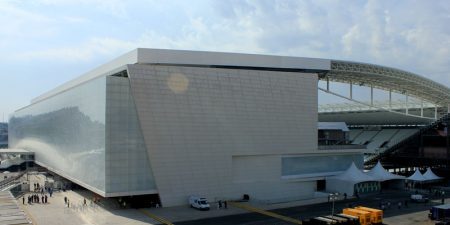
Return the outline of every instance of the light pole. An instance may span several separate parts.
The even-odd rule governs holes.
[[[330,196],[329,197],[332,202],[332,212],[331,217],[333,220],[334,216],[334,204],[336,199],[337,201],[339,194],[340,193],[332,193],[328,195]]]

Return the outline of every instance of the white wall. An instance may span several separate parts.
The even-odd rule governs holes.
[[[219,198],[240,198],[245,193],[260,199],[272,199],[295,198],[312,196],[315,186],[315,182],[287,182],[281,180],[281,156],[287,154],[300,154],[317,150],[317,74],[311,74],[247,70],[138,65],[129,65],[128,69],[132,90],[158,191],[164,206],[187,204],[187,196],[194,194],[204,196],[212,200]]]

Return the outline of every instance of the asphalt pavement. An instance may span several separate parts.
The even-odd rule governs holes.
[[[430,196],[431,201],[427,203],[412,203],[409,198],[412,192],[401,190],[362,196],[358,199],[348,199],[335,202],[334,213],[341,213],[343,208],[358,206],[363,206],[375,208],[380,208],[383,203],[385,206],[384,215],[385,221],[389,221],[391,217],[396,219],[394,221],[402,220],[401,215],[408,215],[429,210],[432,205],[441,204],[441,198],[439,197]],[[231,224],[238,225],[265,225],[269,224],[278,225],[290,224],[290,223],[256,213],[248,213],[244,214],[234,215],[219,217],[181,222],[175,223],[178,225],[202,225],[206,224],[227,225]],[[296,219],[305,219],[317,216],[326,215],[330,215],[332,211],[332,203],[330,202],[324,203],[279,209],[269,211]],[[420,213],[417,221],[426,221],[426,213]],[[400,201],[402,206],[397,205]],[[405,206],[405,199],[407,202],[407,206]],[[449,202],[448,198],[445,202]],[[428,222],[421,224],[429,224]]]

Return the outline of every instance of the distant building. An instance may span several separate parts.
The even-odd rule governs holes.
[[[211,200],[226,199],[239,199],[246,193],[252,199],[274,202],[313,198],[316,190],[324,190],[324,176],[336,174],[348,168],[352,161],[362,168],[363,160],[361,151],[353,149],[334,151],[330,149],[319,151],[317,125],[318,73],[330,70],[330,60],[242,54],[146,49],[137,49],[110,62],[33,100],[31,104],[16,111],[10,120],[10,146],[35,152],[35,162],[100,195],[107,197],[152,194],[158,195],[163,206],[187,204],[188,195],[197,195]]]
[[[0,148],[7,148],[8,146],[8,124],[6,123],[0,123]]]

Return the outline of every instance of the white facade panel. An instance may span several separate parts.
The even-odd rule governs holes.
[[[248,70],[222,69],[169,66],[129,65],[128,69],[133,93],[157,188],[164,206],[186,204],[187,197],[194,194],[204,196],[210,199],[225,198],[239,198],[246,194],[260,198],[311,197],[314,190],[311,184],[281,181],[281,156],[285,154],[299,154],[317,151],[317,75],[311,74]],[[260,175],[265,171],[259,171],[260,159],[266,162],[272,174],[271,178],[265,179]],[[258,179],[245,183],[235,182],[233,173],[239,173],[238,169],[244,174],[238,180],[255,175]],[[247,167],[238,161],[234,162],[240,168],[233,168],[233,159],[238,160],[243,156],[247,156],[251,163]],[[267,197],[276,187],[285,195]]]

